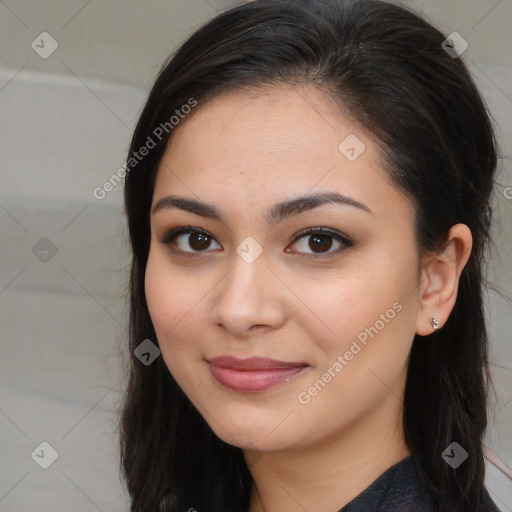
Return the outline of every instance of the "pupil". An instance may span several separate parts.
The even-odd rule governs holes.
[[[329,244],[326,240],[330,239],[330,237],[326,235],[315,235],[310,238],[316,242],[313,242],[322,248],[326,248],[327,250],[331,247],[332,243],[332,239]],[[310,243],[310,248],[314,250],[315,249],[314,245]]]

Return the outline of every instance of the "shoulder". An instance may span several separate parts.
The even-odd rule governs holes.
[[[439,512],[434,504],[432,498],[425,493],[421,485],[412,457],[409,456],[391,467],[386,471],[359,495],[338,512],[367,512],[371,510],[375,512]]]
[[[437,503],[437,499],[423,488],[412,456],[409,456],[394,465],[387,470],[360,494],[342,508],[339,512],[395,512],[440,512]],[[501,512],[491,498],[485,487],[478,512]]]
[[[379,508],[377,512],[391,512],[395,511],[406,512],[439,512],[437,501],[432,495],[427,493],[422,487],[414,461],[414,459],[410,456],[400,462],[398,467],[401,468],[396,473],[396,477],[394,483],[389,493],[389,501],[383,502],[383,508]],[[478,512],[501,512],[490,496],[485,486],[482,493],[482,500],[478,508]]]
[[[395,477],[379,512],[390,512],[399,510],[403,512],[439,512],[434,499],[422,487],[414,462],[413,457],[409,456],[401,461],[396,467]]]

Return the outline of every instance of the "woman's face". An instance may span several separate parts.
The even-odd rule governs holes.
[[[408,357],[419,316],[419,256],[413,232],[413,205],[387,180],[375,141],[332,109],[317,89],[284,87],[227,93],[201,106],[176,128],[158,171],[152,206],[161,205],[151,216],[151,244],[145,280],[147,302],[163,358],[170,372],[218,437],[231,444],[271,451],[310,446],[336,438],[363,423],[378,409],[395,407],[402,400]],[[208,361],[223,355],[242,359],[259,356],[302,366],[293,368],[248,370],[219,368]],[[336,194],[340,201],[294,202],[298,197]],[[159,202],[168,195],[205,205],[193,212],[184,203]],[[169,230],[190,225],[196,232],[181,233],[162,243]],[[312,234],[299,233],[313,227]]]

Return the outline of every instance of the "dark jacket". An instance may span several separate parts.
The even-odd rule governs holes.
[[[362,492],[342,508],[339,512],[438,512],[438,508],[430,503],[422,488],[414,463],[412,456],[408,456],[388,469]],[[485,512],[501,512],[487,494],[484,508]]]

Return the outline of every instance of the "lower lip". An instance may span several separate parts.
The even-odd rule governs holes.
[[[221,367],[210,363],[210,370],[215,379],[224,386],[237,391],[262,391],[282,383],[303,371],[306,367],[293,367],[277,369],[259,370],[245,370],[243,371],[230,368]]]

